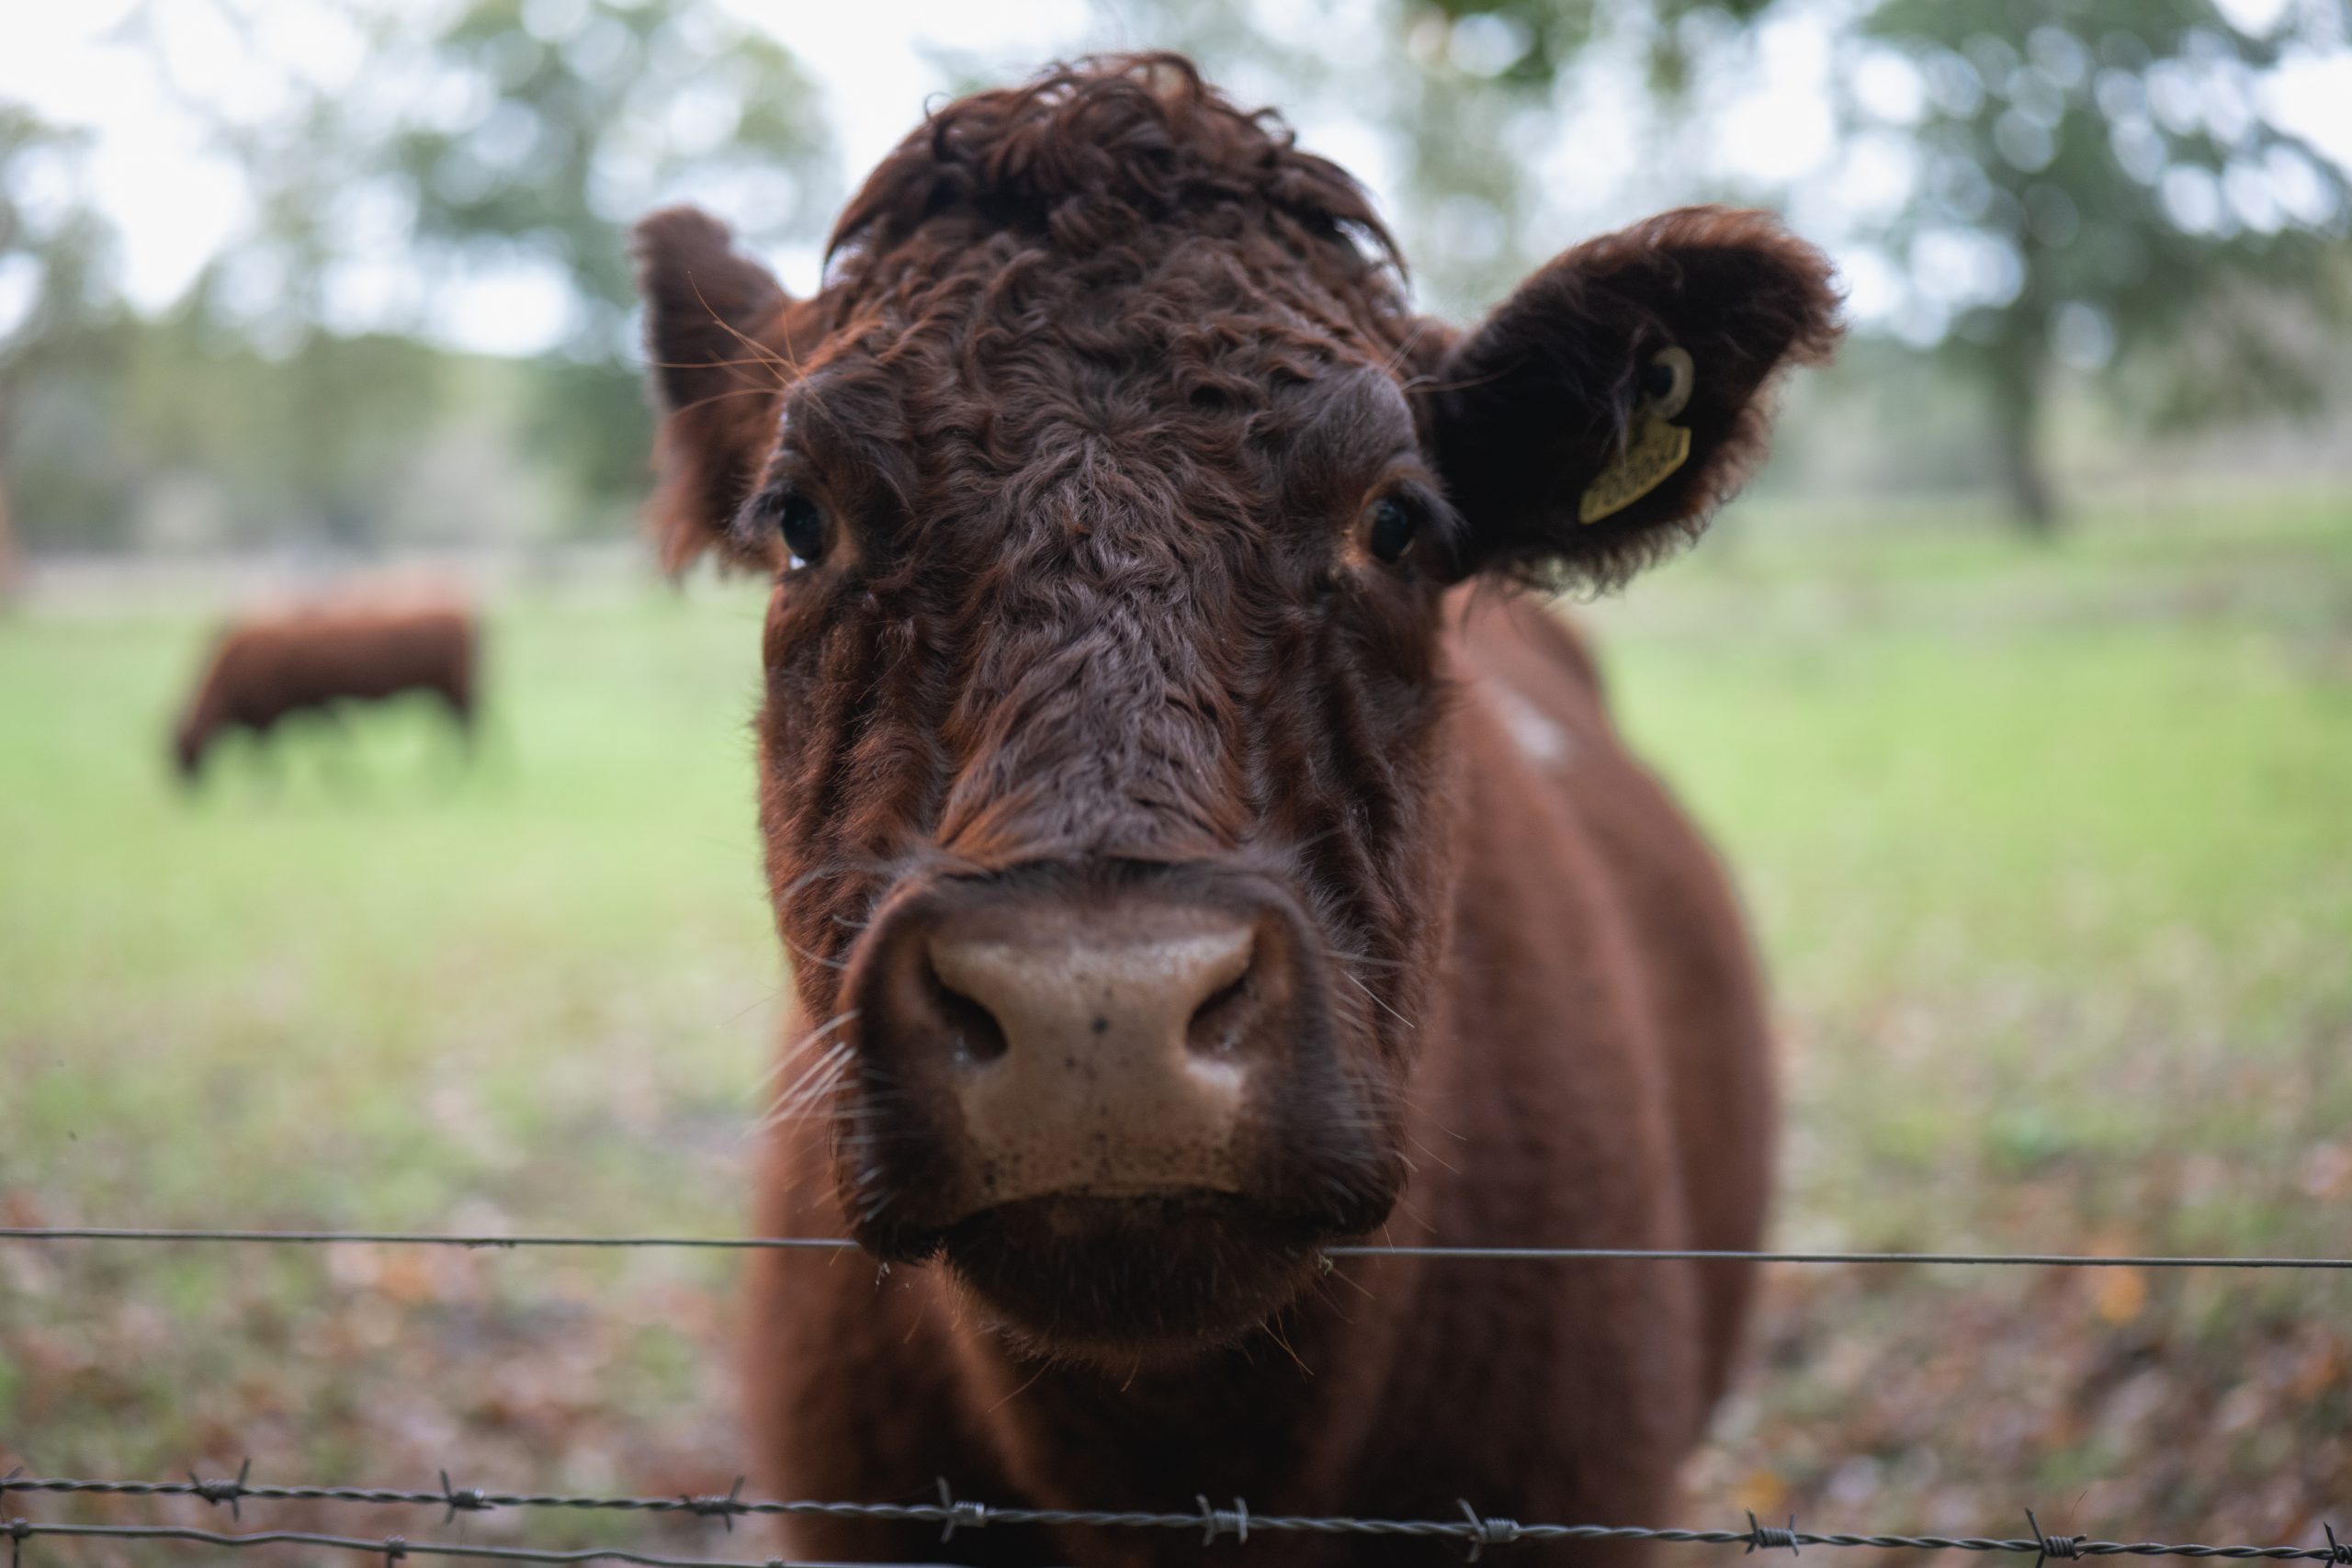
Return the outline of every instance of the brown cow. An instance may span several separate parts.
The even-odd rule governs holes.
[[[476,704],[477,627],[471,608],[454,600],[389,598],[375,602],[359,599],[243,615],[222,628],[174,736],[174,753],[183,779],[195,782],[209,747],[224,728],[242,728],[264,739],[282,717],[299,711],[331,712],[343,701],[380,699],[413,690],[440,696],[463,735],[470,737]]]
[[[1716,861],[1616,735],[1579,644],[1513,582],[1612,583],[1694,533],[1760,457],[1774,373],[1826,355],[1838,331],[1826,262],[1760,213],[1684,209],[1566,252],[1466,335],[1410,312],[1390,243],[1359,186],[1263,116],[1239,113],[1174,57],[1093,62],[944,107],[878,168],[839,221],[824,290],[795,301],[697,211],[653,215],[638,235],[662,432],[654,520],[674,564],[708,547],[775,577],[763,639],[760,810],[775,910],[795,964],[797,1018],[756,1221],[770,1235],[846,1226],[885,1270],[769,1252],[755,1264],[747,1379],[764,1483],[796,1496],[922,1500],[942,1476],[963,1496],[1029,1506],[1190,1510],[1197,1495],[1271,1512],[1460,1517],[1459,1507],[1554,1522],[1655,1522],[1729,1371],[1751,1282],[1745,1267],[1625,1261],[1538,1265],[1321,1257],[1333,1240],[1749,1248],[1766,1212],[1775,1098],[1749,946]],[[794,1527],[804,1552],[982,1562],[1192,1563],[1190,1534],[918,1528],[811,1518]],[[1458,1562],[1461,1540],[1335,1540],[1258,1532],[1221,1561]]]

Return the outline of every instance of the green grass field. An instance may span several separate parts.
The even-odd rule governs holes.
[[[1771,968],[1791,1083],[1782,1241],[1867,1247],[2352,1253],[2352,505],[2339,497],[2215,514],[2099,517],[2052,550],[1914,516],[1835,525],[1743,513],[1695,556],[1589,610],[1625,724],[1734,859]],[[754,589],[645,590],[503,601],[492,611],[491,730],[467,769],[424,710],[397,709],[298,738],[270,766],[233,749],[193,797],[165,774],[164,728],[203,638],[200,620],[22,609],[0,623],[0,1213],[8,1223],[737,1232],[780,971],[755,869],[748,730],[761,599]],[[462,1484],[722,1491],[739,1467],[728,1356],[732,1268],[725,1257],[0,1245],[0,1469],[141,1476],[254,1464],[269,1479],[415,1485],[447,1464]],[[1813,1528],[2021,1532],[2027,1505],[2054,1531],[2313,1542],[2322,1518],[2352,1521],[2352,1278],[1789,1269],[1772,1278],[1754,1371],[1693,1472],[1683,1523],[1794,1510]],[[471,1539],[729,1545],[708,1527],[465,1520]],[[247,1507],[254,1519],[428,1537],[435,1517]],[[71,1517],[176,1518],[171,1506],[87,1504]],[[167,1561],[52,1545],[42,1563]]]

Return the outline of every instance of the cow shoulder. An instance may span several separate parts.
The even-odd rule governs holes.
[[[1474,587],[1458,592],[1450,623],[1456,671],[1467,701],[1487,711],[1511,743],[1511,750],[1543,774],[1564,778],[1599,752],[1617,753],[1621,749],[1609,720],[1600,670],[1586,641],[1566,620],[1530,595]]]

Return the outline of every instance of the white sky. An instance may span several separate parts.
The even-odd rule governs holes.
[[[923,55],[924,49],[1023,60],[1033,65],[1093,44],[1086,0],[1022,0],[1017,4],[990,4],[986,0],[722,0],[729,9],[765,28],[786,44],[825,90],[827,117],[839,149],[845,192],[904,137],[922,117],[926,99],[944,85]],[[779,259],[786,286],[798,293],[815,287],[820,262],[813,249]]]
[[[32,105],[45,118],[90,128],[98,198],[123,235],[124,285],[134,303],[152,310],[175,300],[243,218],[236,172],[199,145],[196,127],[160,94],[139,58],[104,40],[141,0],[0,0],[0,95]],[[1057,55],[1156,41],[1105,26],[1085,0],[722,0],[791,48],[825,93],[846,188],[920,119],[926,99],[944,85],[926,51],[1004,62],[1016,72]],[[1697,164],[1721,175],[1773,180],[1802,173],[1823,175],[1795,205],[1799,227],[1831,237],[1840,208],[1904,177],[1900,156],[1888,149],[1858,148],[1835,171],[1825,91],[1830,65],[1826,27],[1803,6],[1766,31],[1753,78],[1715,107],[1690,152]],[[1637,178],[1590,176],[1607,157],[1611,96],[1603,82],[1539,151],[1549,186],[1568,186],[1567,220],[1589,228],[1659,203]],[[488,279],[443,320],[444,334],[471,348],[526,352],[540,344],[560,317],[543,279]],[[2352,166],[2352,54],[2303,62],[2282,73],[2267,93],[2267,108]],[[1261,12],[1277,28],[1301,25],[1335,65],[1387,45],[1383,0],[1258,0]],[[182,80],[237,102],[266,93],[232,39],[178,26],[170,37]],[[1374,127],[1300,114],[1303,141],[1339,159],[1393,207],[1380,137]],[[275,0],[271,41],[333,73],[355,72],[365,63],[341,49],[311,0]],[[1879,312],[1892,281],[1850,256],[1857,312]],[[811,249],[778,257],[787,286],[805,290],[815,283],[818,259]],[[2227,0],[2232,12],[2259,21],[2286,0]],[[1551,181],[1555,164],[1577,181]]]

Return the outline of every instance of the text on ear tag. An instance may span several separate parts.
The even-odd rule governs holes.
[[[1664,389],[1645,400],[1635,412],[1633,431],[1624,447],[1585,489],[1578,504],[1578,524],[1590,525],[1613,514],[1649,493],[1687,462],[1690,448],[1690,431],[1668,421],[1687,404],[1695,377],[1690,354],[1679,347],[1668,347],[1653,357],[1651,370],[1665,373],[1669,378]]]
[[[1585,490],[1578,504],[1578,521],[1585,525],[1598,522],[1625,508],[1657,487],[1688,460],[1690,446],[1690,431],[1645,413],[1627,446]]]

